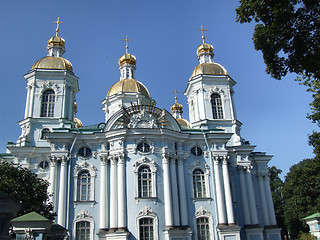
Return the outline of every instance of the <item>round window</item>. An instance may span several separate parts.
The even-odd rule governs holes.
[[[47,161],[42,161],[39,163],[39,167],[44,170],[48,169],[49,165],[49,162]]]
[[[195,147],[191,148],[191,153],[196,156],[201,156],[203,153],[202,149],[199,147]]]
[[[144,142],[140,142],[137,146],[138,151],[143,152],[149,152],[150,150],[150,145],[148,143]]]
[[[92,154],[92,152],[90,148],[86,147],[83,147],[79,149],[78,154],[80,156],[85,158],[89,158]]]

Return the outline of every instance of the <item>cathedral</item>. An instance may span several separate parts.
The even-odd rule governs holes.
[[[16,143],[8,142],[6,154],[0,154],[0,160],[19,163],[50,183],[48,191],[56,213],[56,223],[68,229],[68,239],[85,240],[239,240],[281,240],[280,229],[277,225],[268,175],[268,163],[273,157],[262,152],[254,152],[255,147],[241,137],[240,131],[242,123],[236,117],[233,88],[236,83],[223,66],[213,61],[213,46],[206,43],[202,26],[202,43],[197,49],[199,64],[190,70],[191,76],[185,81],[186,87],[184,93],[188,101],[189,122],[182,118],[183,106],[176,101],[169,110],[159,108],[144,84],[135,78],[136,57],[128,52],[128,38],[126,38],[126,53],[119,58],[120,80],[115,80],[102,102],[102,108],[105,114],[105,122],[85,127],[75,115],[77,110],[75,98],[79,88],[78,78],[75,74],[71,63],[63,57],[65,50],[65,40],[59,36],[59,22],[58,18],[56,34],[48,40],[47,50],[48,54],[34,63],[31,69],[25,75],[27,90],[24,118],[19,122],[22,132]]]

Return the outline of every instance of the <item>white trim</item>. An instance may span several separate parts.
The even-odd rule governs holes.
[[[94,195],[95,189],[95,179],[97,170],[95,166],[90,163],[84,161],[75,165],[74,170],[74,185],[75,189],[74,194],[74,201],[78,202],[82,202],[82,201],[78,199],[78,176],[80,172],[84,170],[88,170],[90,174],[90,185],[91,183],[90,190],[90,197],[89,201],[94,201],[94,198],[95,194]]]
[[[199,160],[197,161],[192,163],[189,168],[189,172],[191,185],[192,198],[195,200],[200,200],[204,198],[196,198],[194,195],[193,175],[194,170],[197,169],[201,169],[203,172],[205,176],[205,180],[206,194],[205,199],[210,198],[210,191],[209,180],[209,176],[210,170],[209,172],[209,167],[208,165],[204,163]]]
[[[139,198],[139,192],[138,188],[139,180],[138,174],[140,173],[138,171],[141,166],[146,166],[150,167],[151,172],[151,176],[152,184],[151,182],[152,190],[151,199],[155,198],[157,197],[156,180],[156,173],[157,169],[156,165],[154,161],[144,156],[140,159],[136,160],[133,165],[133,169],[135,177],[135,198]]]
[[[154,240],[158,240],[158,218],[156,214],[151,208],[151,207],[146,206],[142,209],[141,209],[136,218],[136,224],[137,240],[139,240],[140,233],[140,229],[139,220],[143,218],[152,218],[153,220],[154,239]]]
[[[77,222],[86,221],[90,222],[90,240],[94,240],[94,221],[93,217],[89,214],[89,212],[83,209],[83,210],[80,211],[73,221],[73,229],[72,238],[75,239],[76,239],[76,224]]]

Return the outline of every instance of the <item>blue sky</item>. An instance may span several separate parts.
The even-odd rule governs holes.
[[[215,61],[224,66],[237,84],[234,88],[237,118],[243,123],[241,135],[253,145],[257,145],[256,150],[275,156],[270,164],[282,169],[284,173],[288,172],[290,166],[305,158],[312,157],[312,149],[307,143],[307,135],[316,127],[305,117],[310,110],[311,94],[306,92],[306,88],[294,81],[295,76],[291,75],[280,81],[272,79],[266,73],[261,53],[254,50],[252,38],[254,24],[237,24],[235,10],[239,3],[234,1],[201,0],[153,1],[135,0],[75,1],[71,0],[41,1],[13,1],[2,1],[0,11],[1,46],[0,63],[0,152],[4,152],[7,141],[16,141],[21,132],[18,122],[23,119],[26,94],[26,82],[23,77],[31,68],[34,62],[46,55],[47,40],[55,34],[55,24],[51,22],[58,18],[65,23],[60,26],[60,36],[66,40],[66,52],[63,56],[72,63],[75,75],[79,77],[80,92],[76,96],[78,107],[77,117],[86,125],[105,121],[101,101],[105,98],[110,87],[119,79],[118,58],[125,53],[125,43],[120,40],[127,36],[134,41],[129,43],[129,52],[137,57],[136,78],[146,86],[159,107],[169,110],[174,101],[174,88],[179,91],[178,100],[184,107],[184,118],[189,119],[186,98],[183,94],[194,67],[198,64],[196,49],[202,43],[201,32],[197,31],[202,24],[208,30],[205,34],[207,43],[214,45]]]

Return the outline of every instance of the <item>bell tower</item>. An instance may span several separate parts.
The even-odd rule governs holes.
[[[78,77],[74,76],[72,65],[70,62],[62,57],[65,51],[65,40],[59,36],[59,26],[62,22],[59,19],[55,22],[57,25],[55,36],[49,39],[47,49],[48,55],[34,63],[30,71],[24,76],[27,82],[27,95],[24,119],[19,122],[22,130],[22,133],[17,142],[17,146],[49,146],[42,133],[50,132],[52,128],[57,128],[62,127],[69,128],[74,126],[74,108],[75,94],[79,91],[78,84]]]

